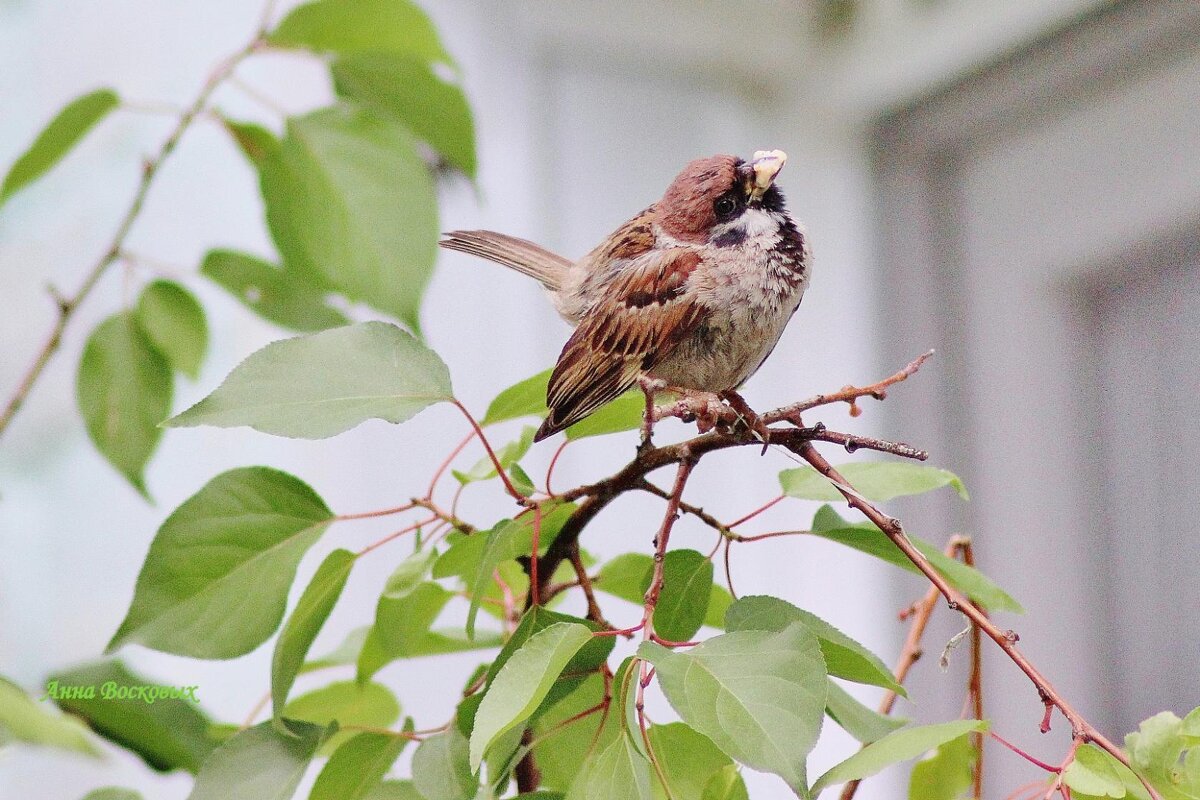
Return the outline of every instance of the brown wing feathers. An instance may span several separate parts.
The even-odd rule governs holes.
[[[535,436],[535,441],[539,441],[573,424],[632,387],[641,373],[651,368],[701,321],[704,309],[686,295],[688,279],[701,257],[691,250],[677,249],[659,253],[648,253],[629,264],[611,292],[586,312],[579,326],[565,346],[550,379],[547,402],[551,412]]]

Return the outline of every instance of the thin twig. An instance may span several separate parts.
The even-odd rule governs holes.
[[[150,188],[162,165],[173,152],[190,126],[204,111],[212,95],[244,59],[260,48],[268,29],[260,25],[250,42],[220,62],[207,79],[195,99],[183,112],[155,156],[143,164],[141,176],[133,198],[103,254],[93,265],[74,294],[63,296],[52,290],[57,306],[57,317],[48,336],[0,414],[0,438],[4,434],[61,344],[67,326],[77,310],[111,266],[120,259],[124,242],[141,213]]]

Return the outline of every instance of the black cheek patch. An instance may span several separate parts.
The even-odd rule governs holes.
[[[731,247],[740,245],[747,239],[747,232],[744,227],[739,226],[730,229],[716,237],[712,242],[716,247]]]

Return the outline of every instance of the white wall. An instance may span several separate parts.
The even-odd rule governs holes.
[[[454,0],[431,8],[451,50],[462,62],[479,129],[480,192],[460,184],[444,190],[444,227],[489,227],[536,239],[576,257],[655,197],[684,162],[698,155],[779,147],[792,154],[781,183],[815,243],[816,271],[810,293],[775,354],[746,392],[759,408],[881,376],[898,365],[877,363],[872,306],[871,190],[861,125],[877,109],[954,66],[937,66],[948,35],[921,44],[922,20],[901,16],[911,49],[925,53],[900,87],[868,57],[884,46],[887,27],[843,48],[815,47],[784,8],[764,25],[758,4],[722,4],[720,12],[671,14],[670,34],[633,25],[626,4],[490,6]],[[90,447],[73,405],[73,374],[86,332],[131,295],[144,275],[113,270],[73,323],[64,346],[0,449],[0,671],[33,689],[49,671],[97,656],[124,613],[148,543],[165,514],[221,469],[258,462],[284,468],[310,482],[337,511],[377,508],[409,495],[464,429],[451,409],[432,409],[402,428],[374,422],[329,442],[295,442],[241,430],[190,429],[168,433],[147,474],[156,506],[146,505]],[[185,102],[216,59],[238,46],[257,22],[258,5],[228,0],[191,5],[119,0],[102,4],[10,2],[0,4],[0,164],[7,164],[63,102],[97,85],[112,85],[133,100]],[[72,289],[105,242],[133,189],[139,157],[155,148],[169,121],[122,111],[86,141],[61,168],[0,211],[0,387],[11,387],[53,319],[45,283]],[[203,122],[192,131],[156,186],[130,247],[178,268],[209,308],[213,348],[199,382],[179,386],[177,409],[204,395],[244,354],[281,335],[190,274],[207,247],[224,244],[270,254],[253,177],[220,130]],[[479,411],[497,390],[550,364],[567,334],[536,288],[522,278],[465,257],[446,256],[430,290],[423,317],[430,343],[449,362],[459,397]],[[887,574],[872,562],[818,543],[782,540],[735,551],[734,572],[740,592],[773,592],[808,607],[884,653],[896,653],[898,638]],[[10,747],[0,752],[0,797],[74,798],[103,783],[123,783],[164,799],[186,795],[186,778],[148,774],[137,761],[114,749],[104,764]],[[267,687],[269,647],[229,663],[191,661],[132,648],[121,655],[163,681],[200,685],[204,707],[221,719],[239,721]],[[794,465],[773,451],[761,460],[746,454],[705,460],[690,490],[714,514],[735,517],[775,494],[775,471]],[[451,710],[446,701],[478,659],[400,664],[382,673],[420,726],[440,723]],[[310,107],[329,95],[319,68],[301,57],[271,55],[253,61],[238,73],[294,111]],[[600,516],[584,543],[600,556],[647,546],[662,507],[657,500],[638,497]],[[361,564],[315,651],[332,646],[346,629],[369,620],[380,584],[402,552],[385,552]],[[571,448],[557,484],[600,476],[631,455],[632,441],[618,436]],[[958,66],[1021,34],[1013,19],[1044,26],[1044,15],[1019,11],[953,22],[954,35],[990,25],[996,36],[958,49]],[[334,528],[300,566],[300,586],[329,548],[369,543],[386,524]],[[278,121],[236,89],[224,89],[217,102],[232,114]],[[507,512],[503,504],[468,495],[463,515],[486,524]],[[812,511],[797,503],[764,516],[764,525],[804,526]],[[813,774],[850,750],[840,734],[816,752]],[[785,797],[781,782],[748,774],[755,798]],[[684,520],[677,546],[706,546],[709,532]],[[895,796],[898,784],[879,779],[864,785],[863,798]],[[871,407],[852,429],[882,435]],[[842,408],[822,416],[832,427],[850,424]],[[553,446],[541,446],[529,466],[542,467]],[[653,3],[648,14],[678,12],[671,3]],[[1047,4],[1062,14],[1081,4]]]

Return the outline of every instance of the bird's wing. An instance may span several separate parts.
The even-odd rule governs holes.
[[[640,373],[652,368],[701,323],[707,311],[688,290],[690,278],[702,259],[697,252],[682,248],[648,251],[628,262],[601,297],[585,313],[577,329],[565,345],[549,381],[547,403],[551,411],[535,437],[538,441],[570,426],[632,387]]]

